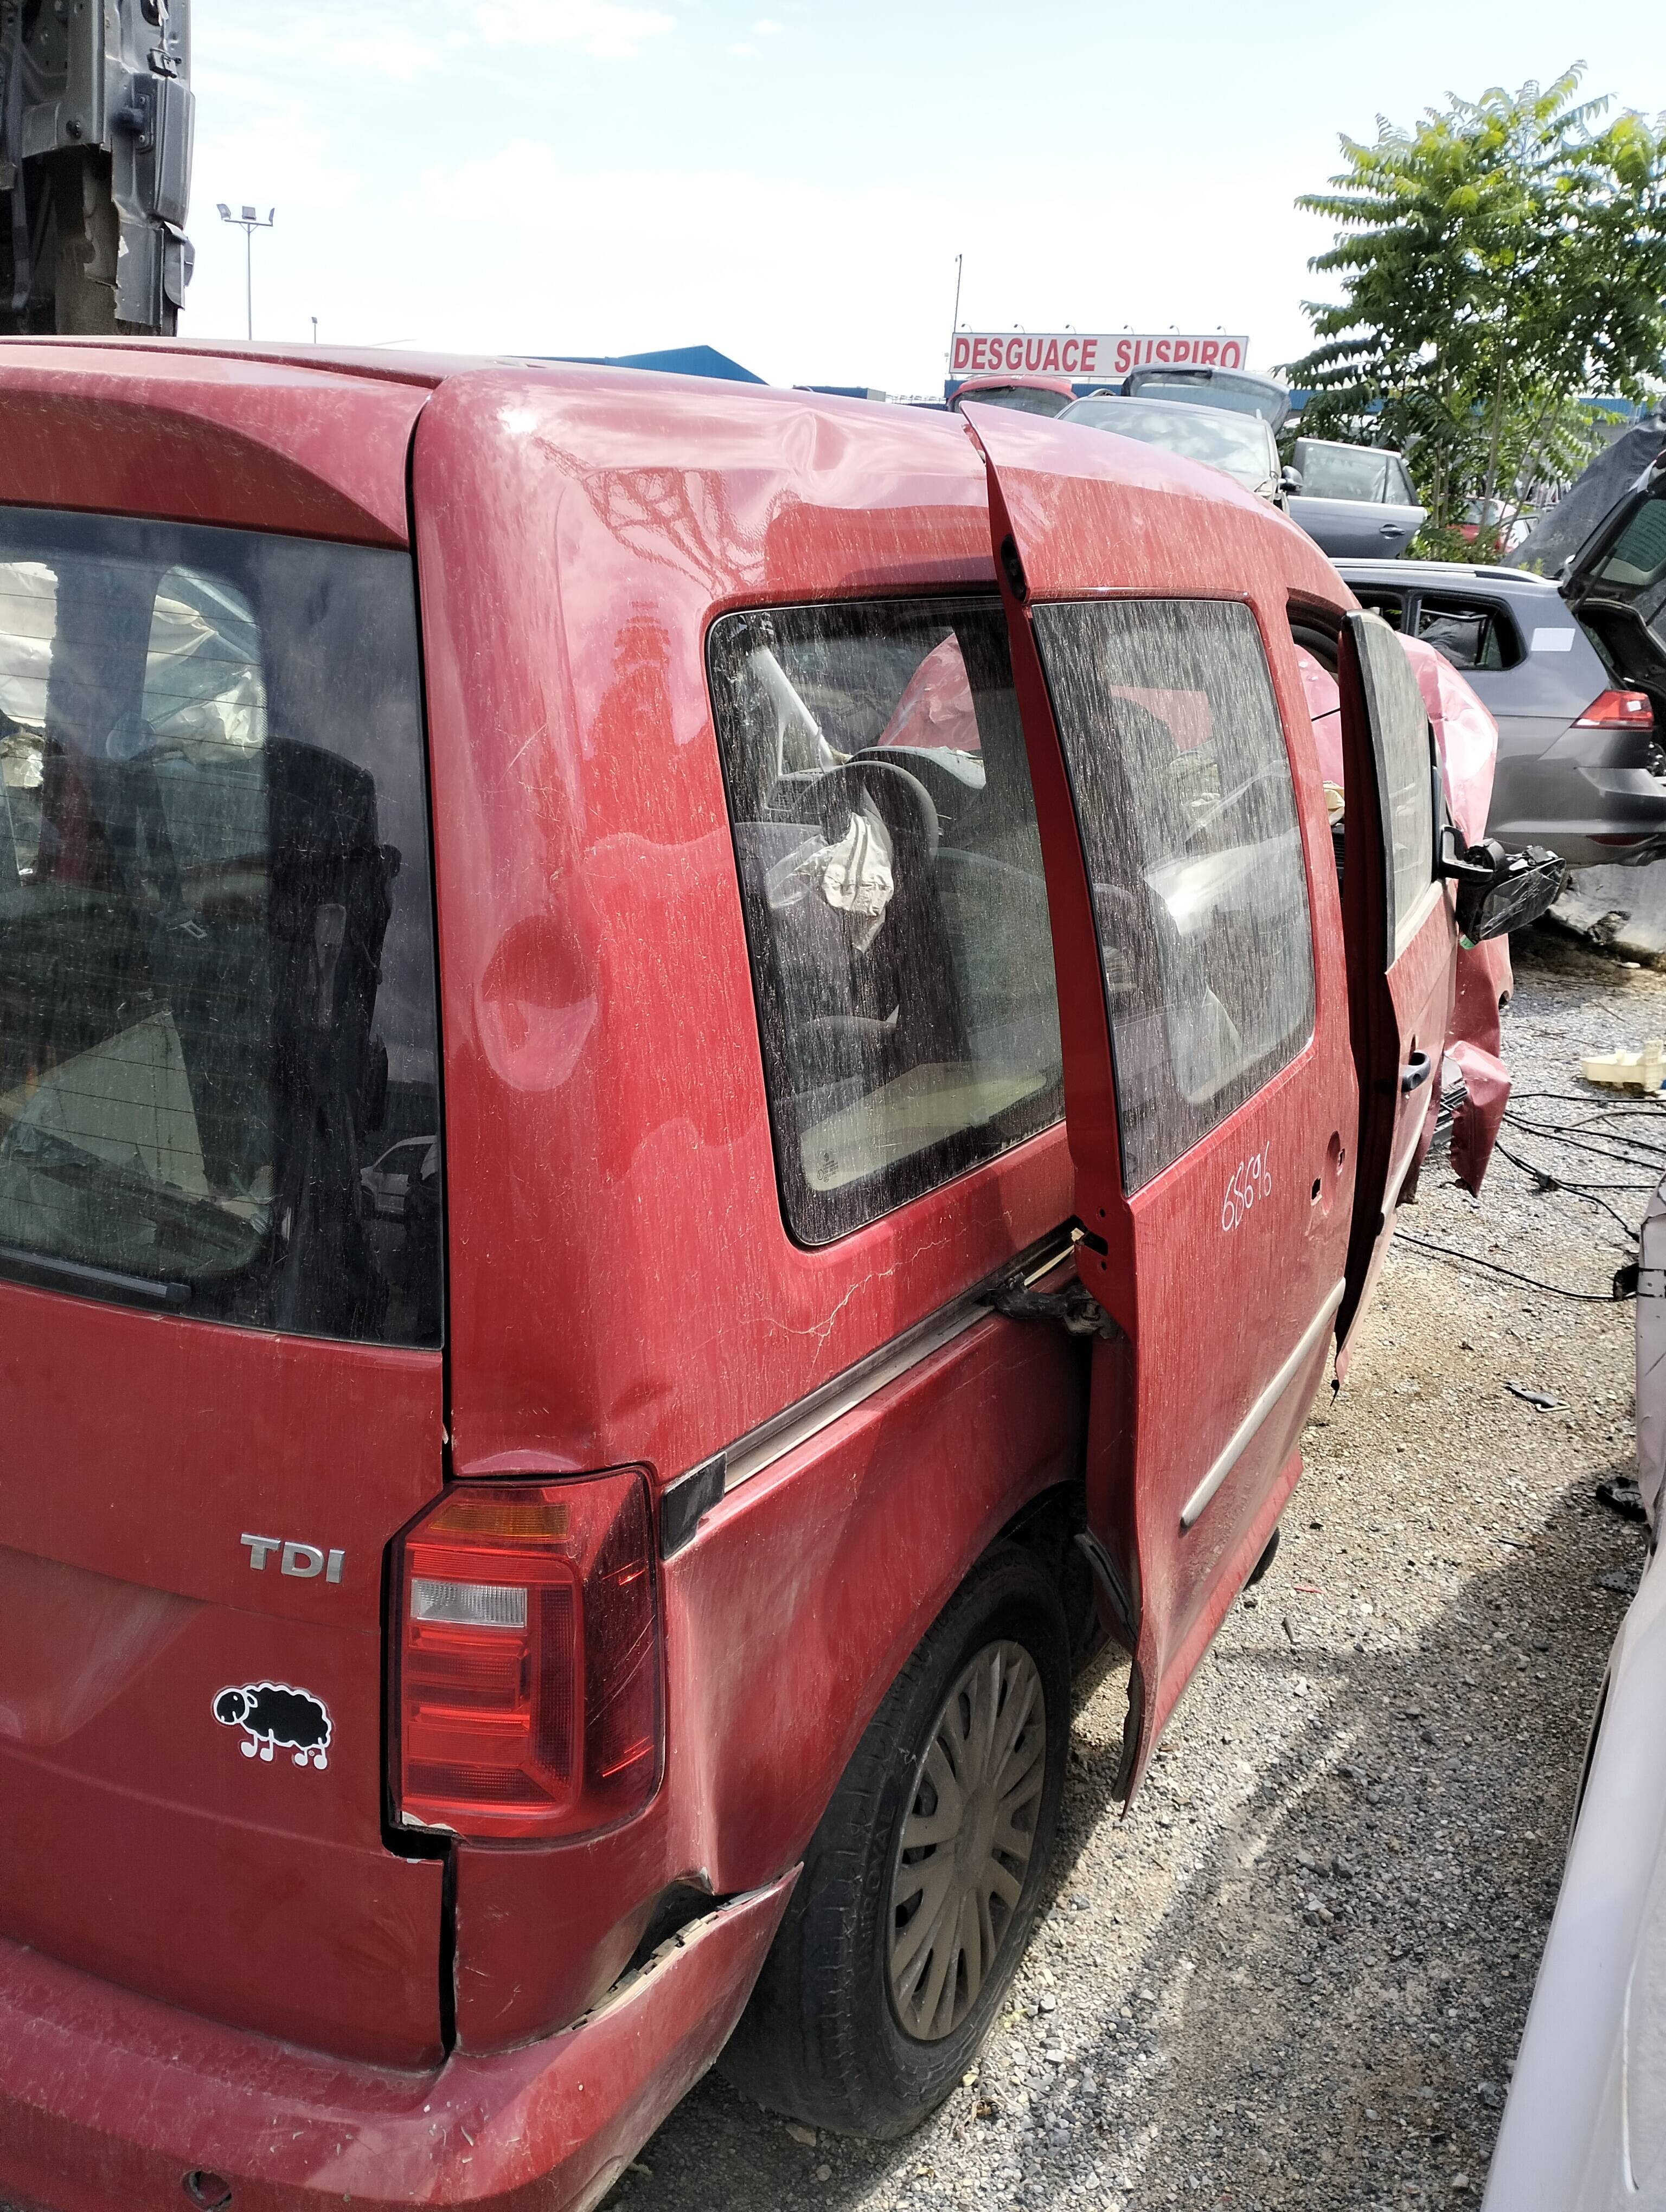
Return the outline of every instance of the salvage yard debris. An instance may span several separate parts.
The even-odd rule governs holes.
[[[1647,1042],[1640,1052],[1626,1052],[1621,1049],[1582,1057],[1579,1072],[1585,1081],[1616,1087],[1634,1088],[1645,1092],[1658,1091],[1666,1080],[1666,1042],[1658,1039]]]

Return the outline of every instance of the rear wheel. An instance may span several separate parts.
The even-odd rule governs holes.
[[[885,2138],[912,2128],[953,2087],[996,2012],[1028,1940],[1055,1842],[1068,1742],[1070,1652],[1065,1614],[1055,1588],[1028,1554],[1012,1547],[991,1555],[968,1578],[914,1654],[870,1724],[813,1838],[785,1920],[723,2065],[738,2085],[766,2104],[819,2125]]]

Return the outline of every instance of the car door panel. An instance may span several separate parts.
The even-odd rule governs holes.
[[[1376,502],[1292,495],[1286,503],[1289,514],[1331,558],[1361,560],[1399,557],[1422,520],[1424,510]]]
[[[1337,1375],[1344,1376],[1357,1329],[1385,1255],[1399,1195],[1417,1152],[1450,1017],[1455,988],[1456,927],[1450,892],[1435,872],[1434,757],[1426,710],[1408,661],[1395,634],[1374,614],[1347,615],[1339,640],[1347,805],[1344,860],[1344,902],[1354,1051],[1360,1098],[1358,1171],[1344,1297],[1338,1319]]]
[[[1051,908],[1083,1281],[1110,1318],[1093,1353],[1086,1512],[1095,1558],[1112,1585],[1135,1662],[1121,1786],[1130,1793],[1194,1663],[1263,1545],[1298,1468],[1294,1448],[1344,1291],[1347,1203],[1331,1204],[1357,1113],[1352,1068],[1329,992],[1317,1023],[1308,902],[1315,898],[1314,854],[1333,867],[1316,775],[1304,771],[1300,811],[1255,614],[1242,599],[1084,597],[1084,579],[1128,583],[1140,570],[1117,531],[1114,447],[1104,460],[1055,432],[1050,452],[976,409],[968,416],[989,463],[992,528],[1003,585]],[[1266,961],[1264,994],[1231,995],[1232,963],[1256,967],[1255,931],[1265,922],[1290,951],[1285,966]],[[1261,730],[1260,753],[1232,753],[1213,668],[1244,669],[1233,713]],[[1280,1042],[1219,1082],[1213,1079],[1261,1042],[1256,1023]],[[1227,1025],[1198,1046],[1212,1000]],[[1188,738],[1203,700],[1212,735]]]

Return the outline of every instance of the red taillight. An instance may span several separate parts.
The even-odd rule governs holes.
[[[1654,722],[1653,708],[1649,696],[1637,691],[1610,689],[1600,695],[1578,718],[1574,726],[1652,730]]]
[[[547,1838],[613,1826],[642,1808],[657,1788],[661,1762],[660,1638],[648,1486],[640,1472],[628,1471],[569,1481],[457,1484],[403,1539],[399,1548],[395,1684],[398,1820],[477,1837]]]

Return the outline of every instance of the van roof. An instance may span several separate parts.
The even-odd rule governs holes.
[[[505,377],[578,397],[662,394],[698,402],[698,420],[743,430],[764,408],[837,418],[847,430],[860,422],[873,435],[877,410],[867,402],[680,374],[533,358],[140,338],[0,337],[0,400],[9,419],[0,470],[0,497],[24,504],[173,514],[176,520],[246,526],[254,514],[277,532],[401,546],[408,542],[407,466],[415,419],[440,389],[491,381],[501,400]],[[939,410],[884,410],[885,447],[941,455],[943,438],[964,449],[964,425]],[[168,475],[159,502],[155,437],[158,415],[178,422],[179,467]]]
[[[969,447],[965,419],[944,410],[894,407],[783,387],[538,358],[120,337],[0,337],[0,399],[9,433],[0,443],[0,495],[14,503],[133,514],[392,546],[409,544],[408,471],[415,421],[431,403],[478,406],[502,414],[517,385],[544,400],[596,400],[595,420],[576,407],[555,430],[573,466],[635,466],[645,431],[664,462],[673,447],[696,463],[707,443],[713,467],[752,466],[751,440],[779,465],[793,437],[787,424],[826,423],[812,468],[844,472],[847,500],[872,465],[876,507],[891,507],[899,477],[959,484],[950,505],[982,507],[982,459]],[[1247,503],[1272,520],[1263,502],[1197,466],[1142,445],[1116,455],[1098,433],[1082,425],[1067,434],[1092,441],[1091,473],[1124,482],[1132,498],[1205,495]],[[1335,577],[1335,572],[1292,525],[1284,557],[1292,584],[1304,568]],[[172,419],[178,434],[159,472],[157,418]],[[970,539],[950,563],[963,581]],[[987,523],[972,533],[988,548]]]

